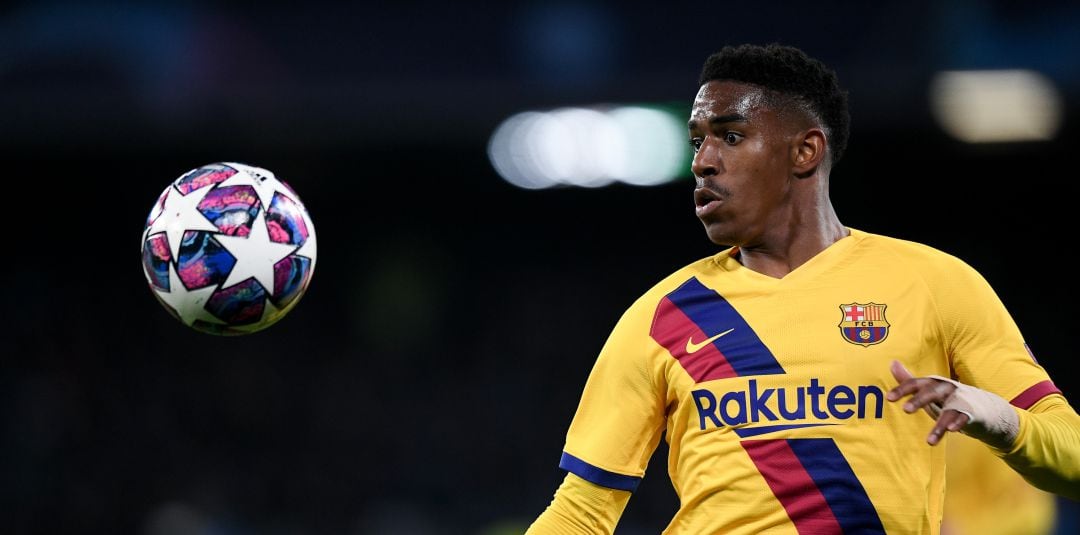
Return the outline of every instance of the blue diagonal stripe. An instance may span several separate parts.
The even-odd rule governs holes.
[[[704,286],[695,276],[684,283],[667,297],[709,337],[734,328],[732,332],[712,342],[739,376],[782,374],[785,373],[772,353],[762,342],[750,326],[725,298],[715,291]]]

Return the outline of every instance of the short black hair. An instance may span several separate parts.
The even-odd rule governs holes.
[[[726,46],[706,59],[699,78],[699,86],[711,81],[728,80],[751,84],[792,97],[819,117],[825,126],[831,151],[833,165],[840,160],[847,146],[850,127],[847,92],[840,87],[836,73],[822,62],[809,56],[798,48],[777,43],[764,45],[745,44],[734,46]]]

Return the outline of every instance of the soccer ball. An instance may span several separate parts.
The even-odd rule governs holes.
[[[202,166],[183,174],[165,189],[154,204],[146,221],[142,239],[142,264],[145,277],[154,295],[172,316],[195,330],[217,335],[241,335],[261,331],[283,318],[299,301],[310,283],[316,262],[316,236],[311,218],[294,190],[268,170],[238,163],[223,162]]]

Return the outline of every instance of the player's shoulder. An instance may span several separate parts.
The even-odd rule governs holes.
[[[728,248],[715,254],[694,260],[681,266],[657,281],[642,294],[638,301],[649,303],[650,306],[692,279],[703,279],[718,271],[723,271],[721,260],[731,255],[732,248]]]
[[[957,270],[967,271],[972,270],[971,266],[965,261],[957,256],[940,248],[921,242],[889,235],[873,233],[856,229],[850,229],[853,237],[858,241],[859,248],[865,252],[887,256],[894,261],[921,270],[931,269],[948,271]]]

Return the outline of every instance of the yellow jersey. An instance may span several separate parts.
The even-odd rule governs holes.
[[[851,229],[850,233],[781,279],[771,278],[741,266],[734,247],[681,268],[648,290],[627,309],[607,339],[590,374],[566,438],[560,467],[588,481],[612,489],[634,491],[662,437],[669,444],[667,470],[680,502],[665,534],[859,533],[939,533],[945,486],[945,449],[925,443],[933,421],[926,414],[906,414],[899,403],[888,403],[884,394],[897,383],[888,370],[891,360],[900,360],[914,375],[943,375],[995,393],[1023,409],[1059,391],[1030,352],[1014,320],[984,278],[962,260],[925,245]]]

